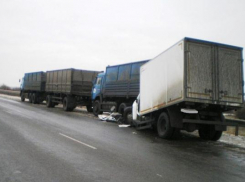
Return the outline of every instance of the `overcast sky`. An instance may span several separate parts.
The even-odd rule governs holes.
[[[245,47],[245,0],[0,0],[0,85],[4,83],[10,86],[19,86],[18,80],[23,77],[25,72],[45,71],[54,69],[73,68],[103,71],[107,65],[112,65],[153,58],[184,37],[190,37]]]

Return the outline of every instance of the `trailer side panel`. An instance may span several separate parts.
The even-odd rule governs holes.
[[[85,96],[91,96],[92,82],[96,77],[99,72],[95,71],[80,70],[72,69],[67,69],[63,70],[47,71],[47,80],[46,87],[47,87],[46,91],[49,92],[57,93],[74,95]]]
[[[140,114],[145,114],[163,107],[167,105],[173,104],[179,102],[183,100],[183,95],[184,87],[183,89],[184,81],[184,41],[180,41],[172,47],[149,62],[142,66],[140,70]]]

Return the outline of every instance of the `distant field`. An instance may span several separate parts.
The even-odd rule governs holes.
[[[3,94],[15,96],[19,96],[20,95],[20,91],[16,91],[6,90],[0,89],[0,93]]]

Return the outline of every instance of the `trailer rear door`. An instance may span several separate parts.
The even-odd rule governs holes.
[[[226,101],[233,102],[242,103],[242,73],[242,59],[241,50],[223,47],[218,47],[218,71],[219,91],[219,100],[222,101]]]
[[[212,74],[213,70],[213,50],[211,44],[207,44],[196,42],[186,42],[186,68],[187,76],[186,80],[187,86],[187,97],[192,98],[201,99],[212,100],[213,98],[213,78]]]

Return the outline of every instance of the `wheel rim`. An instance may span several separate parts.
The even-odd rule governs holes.
[[[164,133],[166,131],[167,127],[166,128],[166,123],[165,119],[161,118],[160,127],[162,133]]]

